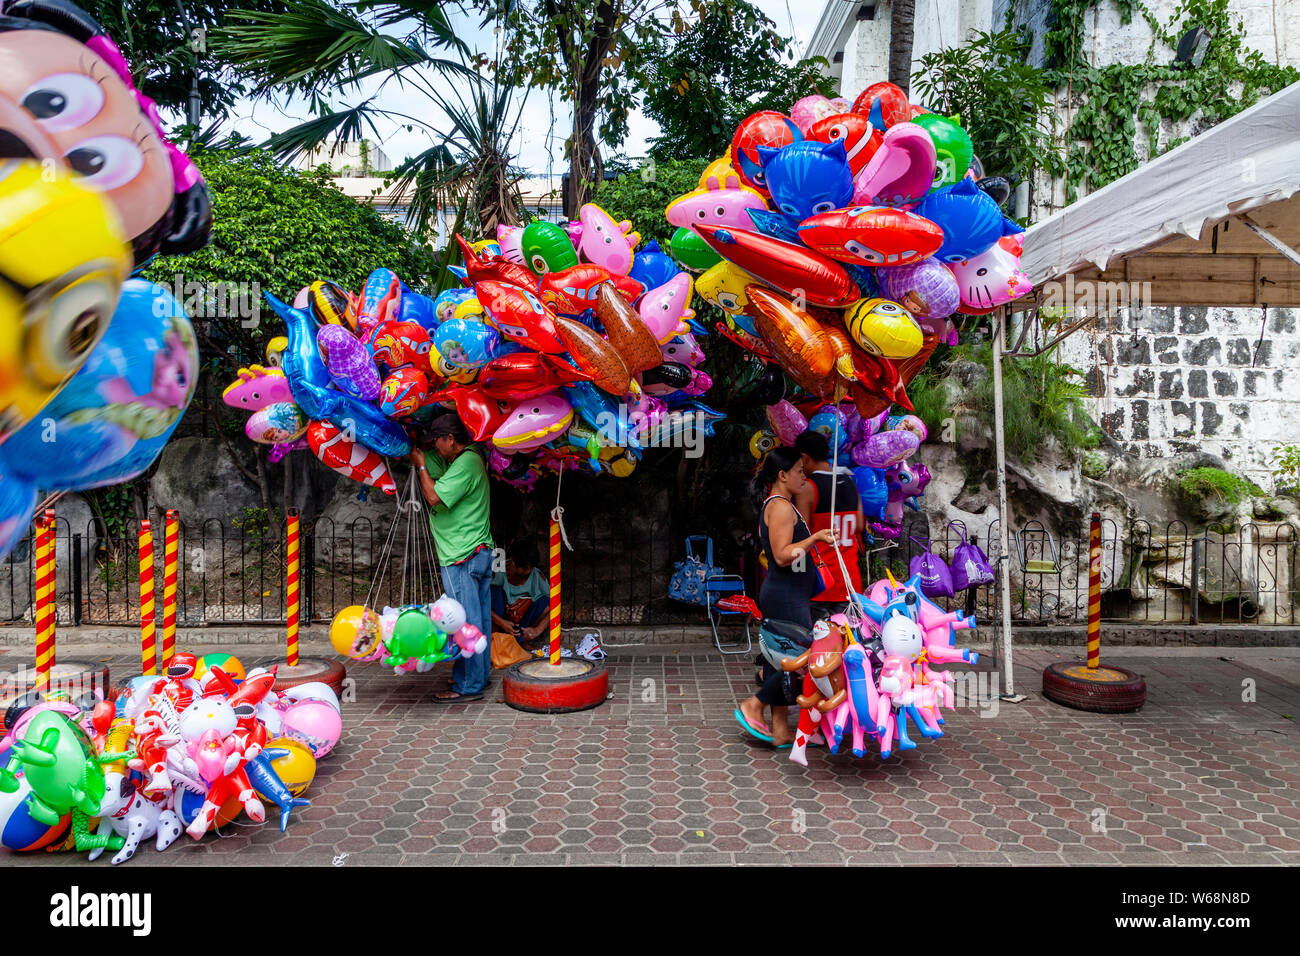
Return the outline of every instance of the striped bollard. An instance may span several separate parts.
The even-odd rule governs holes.
[[[288,622],[286,663],[291,667],[296,667],[299,662],[299,622],[300,613],[299,590],[300,560],[300,517],[297,509],[292,509],[288,512],[287,527],[287,590],[286,597]]]
[[[1088,636],[1087,667],[1091,669],[1100,667],[1100,587],[1102,556],[1100,514],[1094,511],[1091,515],[1090,528],[1089,594],[1088,617]]]
[[[35,623],[36,629],[36,691],[48,691],[50,684],[50,675],[55,663],[55,577],[54,510],[48,508],[36,523]]]
[[[550,635],[550,663],[557,666],[561,660],[561,545],[560,525],[557,517],[552,516],[550,526],[549,567],[550,595],[549,615]]]
[[[163,613],[161,656],[161,671],[165,674],[173,655],[176,629],[178,552],[179,521],[177,510],[167,510],[165,518]]]
[[[142,519],[138,535],[140,580],[141,644],[142,674],[146,676],[157,676],[155,616],[155,585],[153,539],[150,519]]]

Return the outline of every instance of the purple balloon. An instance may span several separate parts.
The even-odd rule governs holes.
[[[324,364],[334,382],[342,392],[364,401],[373,401],[378,398],[382,385],[378,370],[368,349],[347,329],[338,325],[328,324],[320,327],[317,336],[317,344]]]
[[[890,430],[871,435],[852,449],[851,456],[855,464],[875,468],[884,468],[908,458],[918,449],[921,442],[916,434],[903,430]]]
[[[960,290],[954,274],[933,256],[913,264],[876,269],[876,277],[882,293],[887,298],[902,305],[919,323],[926,319],[937,320],[955,313],[960,304]]]
[[[766,414],[770,427],[780,442],[784,445],[792,445],[796,437],[808,428],[808,422],[801,412],[787,400],[783,399],[774,404],[767,406]]]

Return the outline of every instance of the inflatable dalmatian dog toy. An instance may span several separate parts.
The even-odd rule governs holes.
[[[98,808],[101,820],[98,832],[101,836],[113,831],[125,838],[125,846],[110,860],[115,866],[132,858],[141,841],[156,835],[156,849],[160,852],[166,849],[179,838],[183,828],[179,817],[173,809],[167,809],[144,798],[129,779],[116,771],[105,772],[106,793]],[[102,847],[91,850],[88,859],[94,861],[104,852]]]

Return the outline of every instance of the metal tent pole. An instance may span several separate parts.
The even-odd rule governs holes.
[[[1002,368],[1003,339],[1009,312],[1004,306],[992,320],[992,343],[994,398],[994,422],[996,457],[996,473],[1001,551],[998,562],[1000,590],[1003,668],[1005,672],[1005,696],[1014,696],[1013,652],[1011,631],[1010,562],[1008,523],[1009,517],[1006,482],[1005,433]]]

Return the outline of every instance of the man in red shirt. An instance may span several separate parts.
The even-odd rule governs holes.
[[[829,439],[822,432],[807,430],[797,437],[793,447],[800,453],[808,481],[803,491],[796,496],[795,505],[807,518],[812,533],[829,528],[835,531],[838,548],[849,576],[848,583],[857,593],[862,591],[859,538],[865,528],[859,494],[850,469],[842,463],[833,474]],[[823,548],[827,564],[834,578],[834,584],[813,599],[815,607],[823,610],[822,617],[845,611],[850,600],[840,566],[828,548]],[[831,515],[832,482],[834,482],[835,514]]]

